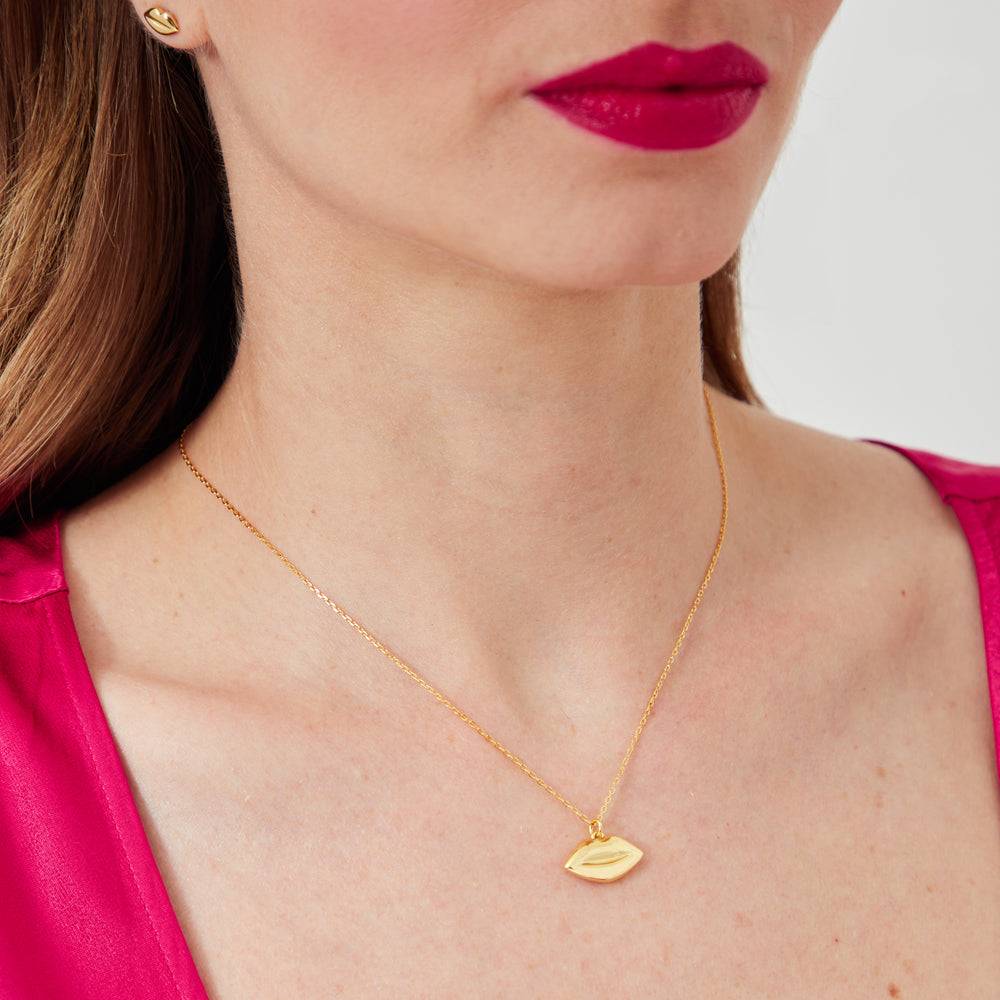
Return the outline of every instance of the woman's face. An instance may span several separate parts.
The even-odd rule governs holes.
[[[737,245],[789,128],[809,59],[840,0],[189,0],[178,0],[177,17],[197,27],[177,43],[211,41],[198,53],[240,208],[242,179],[253,177],[257,192],[292,189],[314,224],[330,223],[429,247],[529,282],[575,288],[684,283],[705,277],[725,261]],[[697,148],[648,148],[581,127],[530,92],[539,84],[652,42],[689,51],[732,42],[763,62],[769,75],[746,122],[725,139],[698,129],[698,106],[677,141]],[[602,107],[600,94],[588,96],[592,114],[619,119],[656,117],[655,102]],[[702,96],[716,117],[735,114],[717,95]],[[577,90],[568,105],[586,111],[588,95]],[[664,145],[655,127],[643,136],[655,146]]]

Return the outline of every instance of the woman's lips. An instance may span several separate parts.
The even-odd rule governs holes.
[[[650,42],[613,57],[532,87],[530,94],[579,127],[629,145],[650,150],[681,150],[708,147],[732,135],[748,120],[769,77],[767,67],[751,53],[730,42],[696,50],[680,50]]]

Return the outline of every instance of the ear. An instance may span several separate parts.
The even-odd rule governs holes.
[[[201,48],[210,41],[202,6],[195,0],[162,0],[158,5],[150,6],[150,0],[132,0],[132,4],[143,28],[160,42],[174,49],[191,50]]]

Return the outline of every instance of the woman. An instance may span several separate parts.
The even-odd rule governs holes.
[[[735,348],[734,251],[788,128],[804,72],[837,0],[732,0],[622,5],[489,0],[304,4],[179,0],[168,9],[106,1],[38,12],[25,2],[8,18],[7,187],[4,305],[23,345],[7,349],[4,473],[11,508],[38,518],[4,547],[5,893],[1,975],[6,996],[460,996],[994,996],[1000,979],[1000,811],[988,678],[997,674],[997,474],[825,436],[779,421],[755,405]],[[239,351],[219,392],[233,310],[224,218],[211,192],[214,157],[188,58],[200,72],[225,165],[240,278]],[[88,496],[174,439],[191,416],[187,434],[112,488]]]

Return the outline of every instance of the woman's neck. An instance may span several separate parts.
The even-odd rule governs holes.
[[[276,265],[261,273],[244,265],[248,308],[239,358],[225,387],[189,436],[191,454],[211,479],[320,584],[375,630],[404,636],[415,657],[446,640],[458,664],[493,657],[498,671],[521,665],[623,655],[637,629],[653,630],[660,650],[674,620],[685,611],[711,551],[721,513],[719,476],[702,394],[698,286],[571,292],[520,285],[477,268],[433,266],[422,271],[411,263],[404,272],[327,261],[321,277],[296,267],[294,282]],[[595,654],[595,635],[610,647]]]

